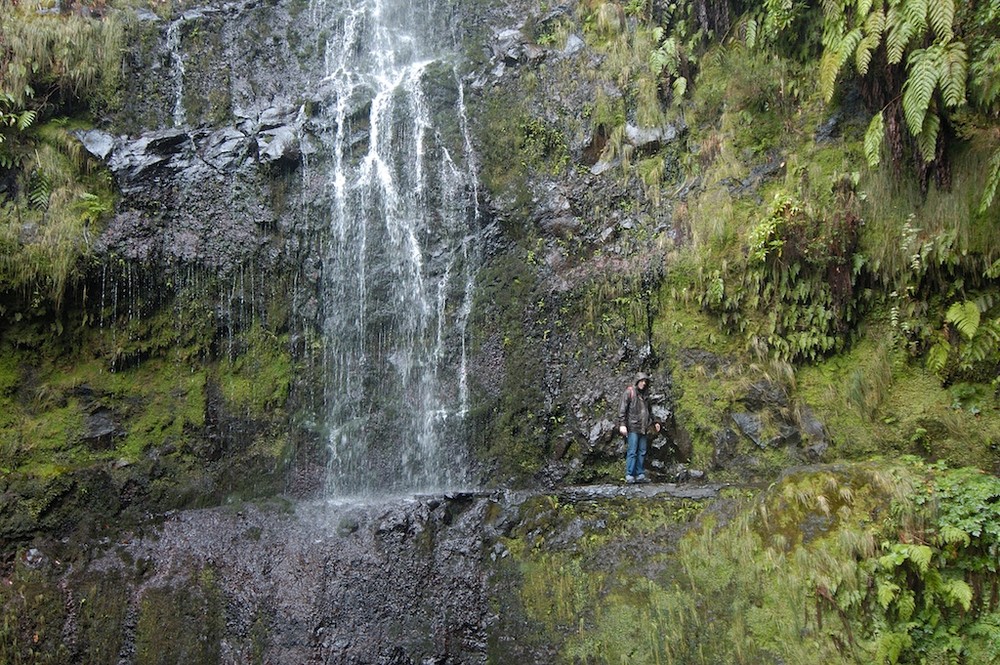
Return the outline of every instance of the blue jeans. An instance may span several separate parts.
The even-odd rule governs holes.
[[[629,431],[627,437],[626,470],[626,475],[636,477],[636,478],[644,473],[644,460],[646,455],[648,439],[646,435],[641,435],[637,432]]]

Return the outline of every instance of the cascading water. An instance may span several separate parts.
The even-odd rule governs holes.
[[[329,441],[328,492],[337,497],[455,489],[469,482],[462,421],[467,408],[465,324],[470,308],[478,220],[472,158],[466,131],[461,86],[448,59],[447,20],[434,5],[400,0],[313,0],[312,19],[325,31],[326,69],[314,122],[324,145],[308,168],[322,170],[327,198],[312,203],[314,218],[326,228],[320,293],[325,375],[324,413]]]

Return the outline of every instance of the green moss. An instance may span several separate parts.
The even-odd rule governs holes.
[[[893,634],[907,634],[910,639],[897,663],[933,654],[989,652],[998,634],[989,596],[997,571],[980,569],[998,532],[984,527],[993,518],[976,511],[1000,493],[996,478],[967,469],[951,471],[908,460],[824,467],[793,472],[758,496],[741,491],[680,519],[664,508],[671,501],[626,501],[595,522],[597,508],[588,503],[569,507],[549,497],[523,505],[524,530],[513,533],[509,551],[520,564],[523,583],[518,594],[526,620],[524,644],[547,644],[557,652],[556,662],[733,663],[780,662],[845,664],[873,660]],[[896,613],[906,600],[893,595],[892,585],[907,575],[918,605],[928,599],[927,610],[903,616]],[[959,570],[982,571],[974,583],[941,584]],[[921,546],[930,554],[923,569],[909,564],[923,553]],[[941,625],[964,642],[953,642],[932,627]],[[560,537],[575,524],[584,536],[571,539]],[[596,526],[607,525],[599,538],[590,539]]]
[[[292,380],[292,363],[287,336],[278,336],[258,324],[240,335],[239,343],[246,349],[232,360],[220,362],[218,370],[218,381],[223,394],[231,408],[237,413],[244,412],[253,417],[260,418],[283,408],[287,400]]]
[[[178,444],[188,438],[192,432],[201,429],[205,423],[206,385],[207,378],[204,370],[193,370],[181,364],[159,361],[149,361],[138,368],[116,374],[116,384],[111,391],[113,395],[125,402],[140,400],[139,407],[131,411],[125,438],[118,447],[117,454],[129,460],[136,460],[148,449],[162,446],[168,443]]]
[[[975,408],[965,408],[948,389],[942,387],[936,376],[910,361],[905,352],[886,345],[885,328],[873,328],[868,336],[848,353],[810,367],[803,367],[797,371],[798,390],[826,424],[833,438],[838,456],[858,458],[869,454],[885,454],[891,451],[921,455],[930,460],[942,459],[951,464],[992,468],[997,462],[996,441],[1000,440],[1000,405],[989,386],[971,390],[982,397]]]
[[[204,568],[191,581],[190,585],[182,588],[161,587],[147,589],[142,598],[136,630],[136,663],[143,664],[189,663],[193,665],[206,665],[219,662],[221,655],[221,642],[225,626],[223,599],[212,569]]]
[[[588,639],[578,640],[576,636],[591,635],[595,624],[606,628],[608,617],[630,612],[649,603],[648,569],[660,569],[671,548],[664,540],[669,541],[673,530],[693,522],[703,508],[703,504],[687,500],[659,499],[642,500],[612,499],[595,502],[565,503],[553,496],[540,495],[527,500],[521,507],[518,527],[504,543],[517,564],[518,587],[516,605],[506,610],[515,615],[522,615],[530,628],[518,630],[520,641],[561,646],[565,659],[586,658],[584,651],[589,647],[591,657],[603,649]],[[642,551],[642,556],[620,554],[629,551]],[[598,644],[608,645],[607,640],[597,639]],[[601,658],[598,662],[618,662]],[[637,662],[654,662],[640,658]]]
[[[112,665],[118,662],[118,658],[121,651],[123,632],[130,600],[126,581],[118,573],[97,574],[81,582],[76,597],[77,609],[77,636],[76,647],[79,653],[86,654],[87,662],[96,665]]]
[[[55,581],[49,578],[43,573],[19,563],[15,567],[12,574],[0,584],[0,662],[12,665],[49,665],[70,663],[69,650],[63,641],[62,631],[66,616],[66,607],[62,592]]]
[[[485,391],[476,402],[477,407],[470,415],[471,429],[475,434],[474,449],[485,458],[493,461],[516,482],[520,482],[539,469],[547,458],[549,442],[546,438],[543,388],[546,380],[546,370],[541,356],[542,346],[538,336],[544,333],[533,326],[531,312],[539,300],[535,295],[536,284],[529,265],[515,251],[495,258],[492,264],[481,269],[479,279],[482,286],[476,291],[470,330],[474,353],[487,344],[503,357],[503,381],[498,394],[490,395]]]

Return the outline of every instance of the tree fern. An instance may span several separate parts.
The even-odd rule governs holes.
[[[927,15],[930,25],[941,41],[948,42],[953,36],[953,25],[956,13],[955,0],[932,0],[927,7]]]
[[[950,107],[956,107],[966,102],[966,82],[968,73],[966,45],[961,42],[952,42],[943,47],[939,63],[939,78],[942,95],[946,105]]]
[[[903,0],[901,6],[902,10],[902,14],[908,24],[912,26],[915,33],[920,34],[926,30],[929,4],[934,4],[940,0]]]
[[[990,160],[983,195],[980,203],[979,210],[980,214],[985,214],[986,210],[991,206],[994,200],[997,189],[1000,184],[1000,148],[994,154]]]
[[[873,53],[880,44],[885,30],[886,20],[884,12],[881,7],[877,11],[870,13],[864,23],[864,36],[857,47],[856,60],[857,71],[863,76],[867,75]]]
[[[897,64],[901,62],[907,47],[917,32],[916,27],[906,19],[905,15],[901,12],[898,6],[891,6],[887,14],[886,20],[888,32],[886,38],[887,57],[889,64]]]
[[[938,373],[942,371],[946,365],[952,349],[951,345],[948,340],[942,337],[928,349],[926,360],[926,366],[932,372]]]
[[[682,76],[675,78],[671,86],[673,93],[675,99],[681,99],[685,95],[687,88],[687,79]]]
[[[46,208],[52,192],[52,184],[50,178],[42,170],[36,170],[32,175],[29,186],[28,197],[30,204],[35,208],[41,210]]]
[[[747,47],[753,49],[757,43],[758,23],[756,19],[751,18],[745,23],[744,38]]]
[[[935,158],[938,136],[940,132],[941,121],[933,103],[924,116],[923,125],[920,132],[915,136],[918,148],[924,161],[929,163]]]
[[[960,356],[960,363],[963,369],[968,369],[993,356],[996,352],[1000,335],[1000,327],[997,320],[986,320],[977,329],[975,336],[962,346]]]
[[[820,78],[820,90],[827,102],[832,98],[835,88],[836,80],[842,68],[851,57],[861,41],[863,34],[861,28],[855,28],[843,36],[833,47],[826,50],[821,61]]]
[[[884,136],[884,115],[881,111],[874,116],[870,122],[864,138],[864,149],[867,163],[872,168],[876,168],[879,164],[881,160],[881,153]]]
[[[902,100],[904,115],[911,133],[918,135],[924,128],[924,119],[938,80],[940,71],[940,47],[932,47],[925,49],[919,49],[912,52],[908,60],[909,70],[908,75],[903,87],[903,96]]]

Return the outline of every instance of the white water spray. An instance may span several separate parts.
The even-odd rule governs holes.
[[[474,175],[462,91],[440,42],[442,21],[432,5],[398,0],[314,0],[310,10],[314,21],[328,31],[322,87],[325,106],[318,119],[328,127],[325,136],[329,157],[311,167],[325,170],[328,198],[317,213],[327,216],[329,233],[323,262],[322,297],[326,386],[324,403],[329,445],[328,491],[333,496],[368,496],[384,493],[447,491],[468,485],[468,455],[462,420],[468,409],[465,328],[471,306],[478,215]],[[442,123],[442,106],[449,110]]]

